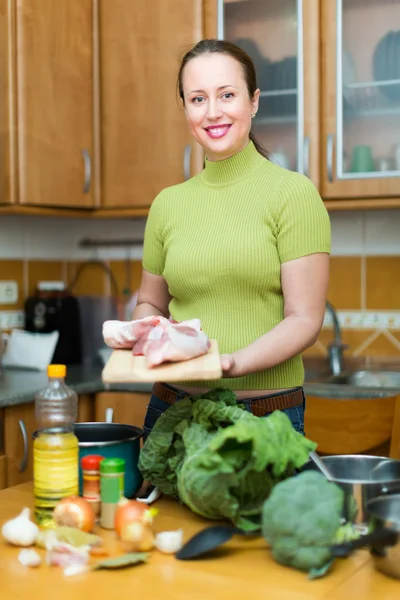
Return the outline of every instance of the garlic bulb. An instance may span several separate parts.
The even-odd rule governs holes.
[[[155,543],[156,548],[160,551],[167,554],[173,554],[177,552],[182,547],[183,539],[183,531],[184,530],[180,529],[175,531],[168,531],[157,533]]]
[[[18,558],[19,562],[24,566],[29,567],[38,567],[41,563],[41,558],[39,554],[35,550],[31,549],[25,549],[20,551]]]
[[[10,543],[17,546],[27,547],[35,544],[39,530],[36,524],[30,520],[30,509],[25,507],[18,516],[6,522],[2,528],[2,536]]]

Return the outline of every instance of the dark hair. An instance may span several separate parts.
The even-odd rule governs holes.
[[[254,64],[250,56],[238,46],[226,40],[208,39],[203,39],[188,51],[185,54],[182,59],[177,78],[177,85],[179,96],[184,104],[183,81],[183,73],[186,66],[191,60],[205,54],[214,54],[212,53],[224,54],[232,57],[242,66],[249,96],[252,99],[257,88],[256,73]],[[259,153],[268,159],[268,152],[255,138],[254,134],[250,131],[249,137],[252,142]]]

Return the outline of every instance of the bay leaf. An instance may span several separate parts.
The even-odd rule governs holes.
[[[135,565],[147,561],[148,555],[147,553],[128,553],[115,557],[106,559],[98,562],[90,568],[95,569],[115,569],[122,568]]]
[[[49,530],[40,531],[36,543],[38,546],[44,548],[46,544],[46,540],[47,536],[55,534],[58,541],[67,543],[75,547],[79,547],[88,545],[93,546],[102,545],[102,539],[96,535],[87,533],[77,528],[65,526],[60,526]]]

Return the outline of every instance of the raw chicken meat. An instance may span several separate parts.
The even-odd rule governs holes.
[[[103,323],[103,337],[106,344],[110,347],[116,349],[132,348],[136,342],[152,330],[154,327],[162,322],[168,323],[168,319],[164,317],[147,317],[145,318],[128,322],[115,320],[110,320]]]
[[[172,325],[163,331],[160,338],[150,340],[146,350],[147,366],[151,368],[166,362],[175,362],[184,361],[207,353],[210,347],[210,341],[207,335],[201,330],[198,331],[192,327],[176,325]],[[162,326],[158,326],[157,329]]]
[[[207,353],[211,345],[208,337],[201,329],[201,323],[199,319],[193,319],[179,323],[162,317],[149,317],[129,322],[113,321],[106,321],[103,325],[103,336],[107,345],[114,349],[131,348],[134,356],[144,355],[147,359],[147,366],[151,368],[166,362],[177,362],[187,360]]]

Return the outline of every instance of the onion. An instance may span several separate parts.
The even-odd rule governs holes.
[[[147,552],[153,548],[155,539],[150,525],[138,521],[134,521],[123,526],[121,533],[121,541],[126,551],[131,552]]]
[[[58,526],[67,526],[77,528],[88,533],[92,532],[94,528],[96,518],[95,513],[91,505],[84,499],[78,496],[70,496],[62,499],[56,506],[53,512],[53,518]]]
[[[153,515],[155,511],[144,504],[135,500],[128,500],[121,503],[118,508],[115,515],[114,526],[116,533],[121,538],[122,530],[125,526],[134,522],[142,523],[146,525],[151,525],[153,520]]]

